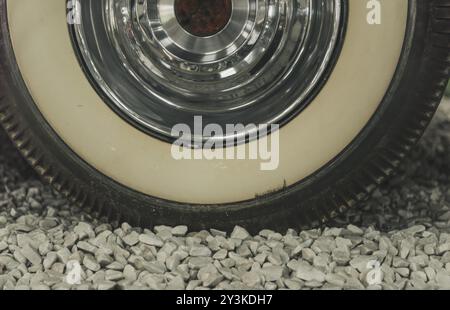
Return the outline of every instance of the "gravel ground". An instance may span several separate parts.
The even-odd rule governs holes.
[[[411,159],[403,165],[397,177],[374,193],[368,201],[328,224],[326,228],[298,232],[290,229],[285,235],[266,230],[253,237],[244,228],[236,227],[230,235],[219,231],[189,232],[187,227],[156,227],[153,231],[131,227],[127,224],[112,226],[92,218],[68,202],[49,187],[42,184],[6,140],[4,133],[0,131],[0,289],[207,289],[211,288],[232,289],[262,288],[271,289],[450,289],[450,137],[450,100],[446,100],[441,107],[426,135],[414,152]]]

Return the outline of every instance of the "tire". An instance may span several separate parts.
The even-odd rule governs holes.
[[[15,145],[43,179],[72,200],[99,216],[106,216],[111,221],[124,221],[140,226],[188,224],[192,229],[215,228],[229,230],[235,225],[241,225],[253,232],[266,228],[277,230],[315,227],[360,202],[377,186],[390,176],[421,136],[437,108],[449,78],[450,58],[450,0],[411,1],[403,0],[381,0],[383,7],[383,23],[376,26],[365,24],[366,2],[358,0],[342,1],[349,7],[341,48],[335,53],[336,63],[322,76],[320,88],[310,95],[307,103],[280,128],[280,168],[273,172],[263,172],[254,168],[260,164],[240,161],[227,162],[224,170],[218,161],[171,161],[168,141],[149,134],[115,111],[89,78],[73,45],[73,38],[65,25],[64,5],[52,0],[43,0],[36,4],[26,0],[0,0],[0,121]]]

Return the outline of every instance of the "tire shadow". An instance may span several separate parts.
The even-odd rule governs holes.
[[[371,195],[368,200],[362,203],[328,223],[327,226],[345,227],[350,223],[362,227],[372,227],[385,232],[402,229],[416,225],[423,225],[429,228],[433,227],[440,231],[450,231],[450,189],[449,185],[450,181],[450,99],[445,97],[425,134],[406,161],[404,161],[395,176]]]

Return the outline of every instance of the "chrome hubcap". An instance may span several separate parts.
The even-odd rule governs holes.
[[[282,124],[294,116],[309,102],[330,71],[337,56],[344,26],[345,1],[339,0],[82,0],[76,8],[81,17],[81,23],[73,26],[74,43],[92,83],[110,105],[127,120],[147,132],[158,137],[171,140],[171,128],[178,123],[192,124],[195,116],[202,116],[204,123],[227,124]],[[237,132],[235,136],[247,136],[250,132]]]

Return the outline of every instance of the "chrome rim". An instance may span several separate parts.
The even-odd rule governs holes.
[[[81,22],[73,25],[72,32],[74,44],[86,73],[94,86],[110,106],[129,122],[152,135],[172,141],[171,131],[174,126],[181,123],[194,127],[194,116],[202,116],[204,123],[224,126],[228,124],[284,124],[306,106],[322,84],[333,65],[338,53],[344,29],[345,0],[229,0],[231,6],[227,15],[227,1],[208,0],[82,0],[76,3],[75,10]],[[247,137],[256,137],[255,128],[246,129],[231,136],[214,136],[214,139],[237,141]],[[211,18],[211,13],[220,8],[225,14],[227,19]],[[205,18],[205,30],[195,24],[196,18]],[[192,141],[201,141],[212,137],[193,136]],[[183,9],[180,5],[188,3],[190,10]],[[207,10],[197,8],[206,2]],[[185,13],[196,14],[189,18]]]

